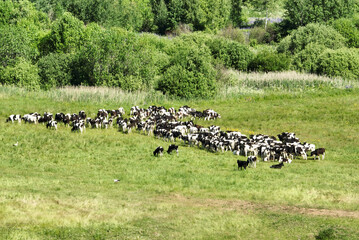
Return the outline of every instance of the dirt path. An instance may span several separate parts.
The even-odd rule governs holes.
[[[233,200],[211,199],[203,199],[187,197],[181,195],[175,194],[177,195],[163,196],[155,199],[157,201],[171,203],[181,205],[200,207],[212,207],[221,208],[225,210],[257,211],[263,210],[267,210],[275,212],[282,212],[318,216],[339,217],[352,218],[359,219],[359,211],[354,211],[336,210],[326,209],[306,208],[293,206],[279,205],[272,205],[263,203],[257,203],[241,200]]]

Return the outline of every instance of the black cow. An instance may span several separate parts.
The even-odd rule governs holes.
[[[240,167],[242,171],[242,167],[243,169],[244,167],[245,171],[248,165],[248,161],[243,161],[237,160],[238,169],[238,171]]]
[[[160,147],[157,147],[155,151],[153,152],[154,156],[162,156],[164,149],[162,146],[158,146]]]
[[[273,165],[269,168],[281,169],[284,165],[284,164],[282,161],[281,163],[274,165]]]
[[[317,155],[320,161],[320,155],[322,155],[322,160],[324,160],[325,154],[325,148],[318,148],[311,152],[311,156],[314,156],[314,159],[316,159]]]
[[[168,155],[169,154],[173,153],[171,152],[175,150],[178,155],[178,146],[173,144],[171,145],[170,145],[167,151]]]

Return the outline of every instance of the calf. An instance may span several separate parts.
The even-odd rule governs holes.
[[[173,153],[171,152],[175,150],[178,156],[178,146],[173,144],[171,145],[170,145],[167,151],[168,155],[169,154]]]
[[[315,156],[314,157],[315,160],[318,155],[318,159],[320,160],[320,155],[322,155],[322,160],[324,160],[325,154],[325,149],[323,148],[318,148],[311,152],[311,156]]]
[[[164,150],[162,146],[158,146],[160,147],[157,147],[155,151],[153,152],[154,156],[162,156]]]
[[[238,171],[240,167],[242,171],[242,167],[243,169],[244,167],[245,171],[248,165],[248,161],[243,161],[237,160],[238,169]]]
[[[284,164],[282,161],[281,163],[274,165],[273,165],[269,168],[281,169],[284,165]]]

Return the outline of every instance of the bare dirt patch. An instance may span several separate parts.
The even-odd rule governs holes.
[[[275,212],[299,214],[317,216],[339,217],[348,218],[352,218],[359,219],[359,211],[352,211],[338,210],[326,209],[308,208],[292,206],[282,205],[273,205],[262,203],[257,203],[248,201],[240,200],[207,199],[196,198],[188,197],[182,195],[176,194],[174,195],[166,196],[162,196],[155,199],[156,201],[164,203],[171,203],[181,205],[197,207],[211,207],[220,208],[226,210],[238,210],[246,212],[249,211],[255,211],[266,210]]]

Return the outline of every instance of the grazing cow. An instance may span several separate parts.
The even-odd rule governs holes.
[[[63,120],[65,116],[65,114],[63,113],[56,113],[55,116],[55,121],[59,121],[57,122],[63,121]]]
[[[7,122],[12,121],[10,122],[14,123],[14,121],[18,121],[18,123],[21,123],[21,115],[10,115],[6,121]]]
[[[248,165],[252,167],[256,168],[256,164],[257,158],[256,156],[249,156],[247,159]]]
[[[238,171],[240,167],[242,171],[242,167],[243,169],[244,167],[245,171],[248,165],[248,161],[243,161],[237,160],[238,169]]]
[[[50,122],[49,120],[46,126],[46,127],[52,129],[50,128],[55,128],[53,129],[57,130],[57,121],[50,120]]]
[[[283,163],[281,162],[285,163],[289,163],[289,164],[293,161],[291,159],[287,158],[281,158],[279,161],[279,163]]]
[[[86,115],[85,111],[82,110],[80,111],[78,117],[79,115],[79,119],[85,120],[86,119]]]
[[[171,145],[170,145],[167,151],[168,155],[169,154],[173,153],[171,152],[175,150],[178,156],[178,146],[173,144]]]
[[[82,133],[85,129],[85,124],[83,120],[79,120],[81,121],[76,121],[73,123],[73,127],[72,127],[71,131],[79,131],[82,135]]]
[[[164,149],[162,146],[160,146],[156,148],[154,152],[153,151],[154,156],[162,156]]]
[[[273,165],[269,168],[281,169],[284,165],[284,164],[282,161],[281,163],[274,165]]]
[[[323,148],[318,148],[311,152],[311,156],[314,156],[314,161],[318,155],[318,159],[320,160],[320,155],[322,155],[322,160],[324,160],[325,154],[325,149]]]

